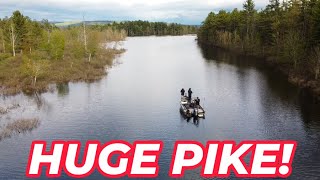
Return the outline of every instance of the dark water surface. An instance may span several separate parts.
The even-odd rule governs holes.
[[[320,179],[320,106],[308,100],[308,96],[286,82],[285,78],[276,73],[269,70],[252,58],[238,56],[221,50],[210,48],[200,48],[195,41],[195,36],[183,36],[179,37],[140,37],[130,38],[123,44],[127,51],[119,59],[120,64],[111,69],[109,74],[100,81],[91,84],[83,83],[71,83],[59,86],[57,91],[42,94],[42,103],[37,108],[34,98],[22,95],[6,98],[2,97],[1,103],[19,102],[24,108],[17,109],[10,117],[1,119],[1,124],[5,124],[6,119],[38,116],[42,124],[36,129],[24,135],[15,135],[0,142],[0,179],[24,179],[30,145],[33,140],[45,140],[49,142],[56,139],[69,140],[80,140],[84,143],[88,140],[98,140],[105,142],[116,139],[126,140],[132,142],[136,140],[150,140],[154,139],[164,141],[164,147],[160,160],[160,172],[159,179],[168,179],[168,173],[173,145],[176,140],[196,140],[204,143],[208,140],[234,140],[238,142],[244,140],[298,140],[298,147],[293,165],[293,173],[290,179]],[[198,122],[192,120],[187,121],[182,118],[179,112],[179,92],[182,87],[192,88],[195,96],[199,96],[207,112],[206,119]],[[200,178],[198,170],[186,172],[185,179],[196,179]],[[87,179],[105,179],[97,171]],[[61,179],[69,179],[64,173]]]

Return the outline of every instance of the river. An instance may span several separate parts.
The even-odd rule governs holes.
[[[209,140],[234,140],[238,142],[244,140],[295,140],[299,143],[293,165],[293,173],[290,179],[320,179],[320,106],[308,98],[306,94],[288,83],[284,77],[266,67],[258,60],[251,57],[243,57],[222,50],[211,48],[202,48],[198,46],[194,36],[183,36],[169,37],[136,37],[128,38],[123,45],[127,51],[117,59],[117,63],[102,80],[91,83],[71,83],[58,86],[58,90],[41,94],[41,104],[32,97],[21,95],[1,98],[0,103],[18,102],[22,105],[8,118],[37,117],[41,120],[40,126],[28,133],[15,135],[0,142],[0,179],[24,179],[31,142],[35,140],[45,140],[49,142],[56,139],[67,140],[80,140],[84,143],[88,140],[99,140],[103,142],[118,139],[126,140],[130,142],[137,140],[163,140],[164,148],[160,158],[160,168],[159,179],[168,179],[168,173],[174,142],[178,140],[196,140],[204,143]],[[206,119],[197,121],[184,119],[179,112],[180,91],[182,87],[187,88],[191,87],[195,96],[201,97],[201,103],[206,110]],[[185,179],[195,179],[200,178],[198,170],[186,171]],[[101,175],[96,171],[87,179],[104,179]],[[66,175],[62,174],[63,179],[69,179]],[[1,121],[2,125],[6,120],[2,117]]]

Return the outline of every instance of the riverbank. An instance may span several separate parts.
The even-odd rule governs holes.
[[[42,60],[41,63],[33,61],[30,56],[23,55],[19,55],[0,61],[0,94],[7,95],[13,95],[22,92],[27,93],[40,92],[44,92],[48,90],[50,84],[70,82],[81,81],[93,81],[99,79],[106,74],[106,66],[111,66],[117,55],[121,54],[125,50],[119,49],[100,49],[96,56],[90,62],[83,58],[78,59],[67,57],[62,60],[50,61],[52,60]]]
[[[296,85],[301,88],[306,89],[319,99],[320,95],[320,55],[319,16],[318,11],[320,7],[320,1],[314,2],[309,1],[305,3],[290,2],[278,3],[271,1],[263,8],[256,10],[254,1],[250,0],[246,0],[243,4],[243,9],[234,8],[233,10],[221,10],[217,13],[211,12],[204,21],[198,32],[198,39],[203,42],[212,44],[247,55],[252,55],[264,58],[268,64],[276,70],[280,71],[288,76],[288,81]]]
[[[277,61],[271,57],[266,57],[265,60],[266,64],[277,71],[283,74],[288,78],[288,82],[289,82],[294,85],[311,93],[312,96],[318,101],[320,101],[320,80],[315,80],[313,75],[309,73],[304,69],[295,69],[289,64],[282,64]]]
[[[15,11],[10,18],[0,19],[0,52],[0,94],[11,95],[22,92],[27,93],[48,91],[49,84],[62,83],[73,81],[91,81],[99,79],[106,73],[106,66],[111,66],[114,58],[124,50],[108,47],[109,43],[113,42],[117,45],[118,43],[126,38],[125,32],[121,30],[106,29],[98,30],[91,26],[87,26],[85,22],[80,27],[57,28],[47,20],[40,21],[31,20],[19,11]],[[8,36],[9,34],[11,38],[2,38]],[[8,32],[9,28],[12,31]]]
[[[310,73],[305,69],[302,68],[304,67],[293,68],[293,65],[289,63],[284,62],[280,60],[275,57],[263,55],[254,52],[252,53],[244,52],[240,50],[242,49],[233,48],[229,48],[216,45],[209,43],[203,42],[198,40],[198,44],[202,46],[205,46],[215,48],[219,48],[240,55],[255,57],[262,61],[262,63],[272,69],[276,72],[280,73],[285,76],[290,83],[302,89],[307,91],[318,101],[320,101],[320,80],[316,80],[314,79],[314,75]]]

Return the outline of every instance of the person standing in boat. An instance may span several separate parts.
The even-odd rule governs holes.
[[[200,104],[200,100],[198,96],[195,100],[196,105],[199,106]]]
[[[189,88],[188,93],[188,97],[191,102],[192,94],[193,93],[191,89],[191,88]]]
[[[185,96],[185,91],[183,87],[180,92],[181,92],[181,96]]]

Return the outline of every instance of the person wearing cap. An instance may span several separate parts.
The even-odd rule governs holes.
[[[181,92],[181,96],[184,96],[185,95],[185,91],[183,87],[180,92]]]
[[[189,88],[188,93],[188,97],[191,102],[192,94],[193,93],[191,89],[191,88]]]

